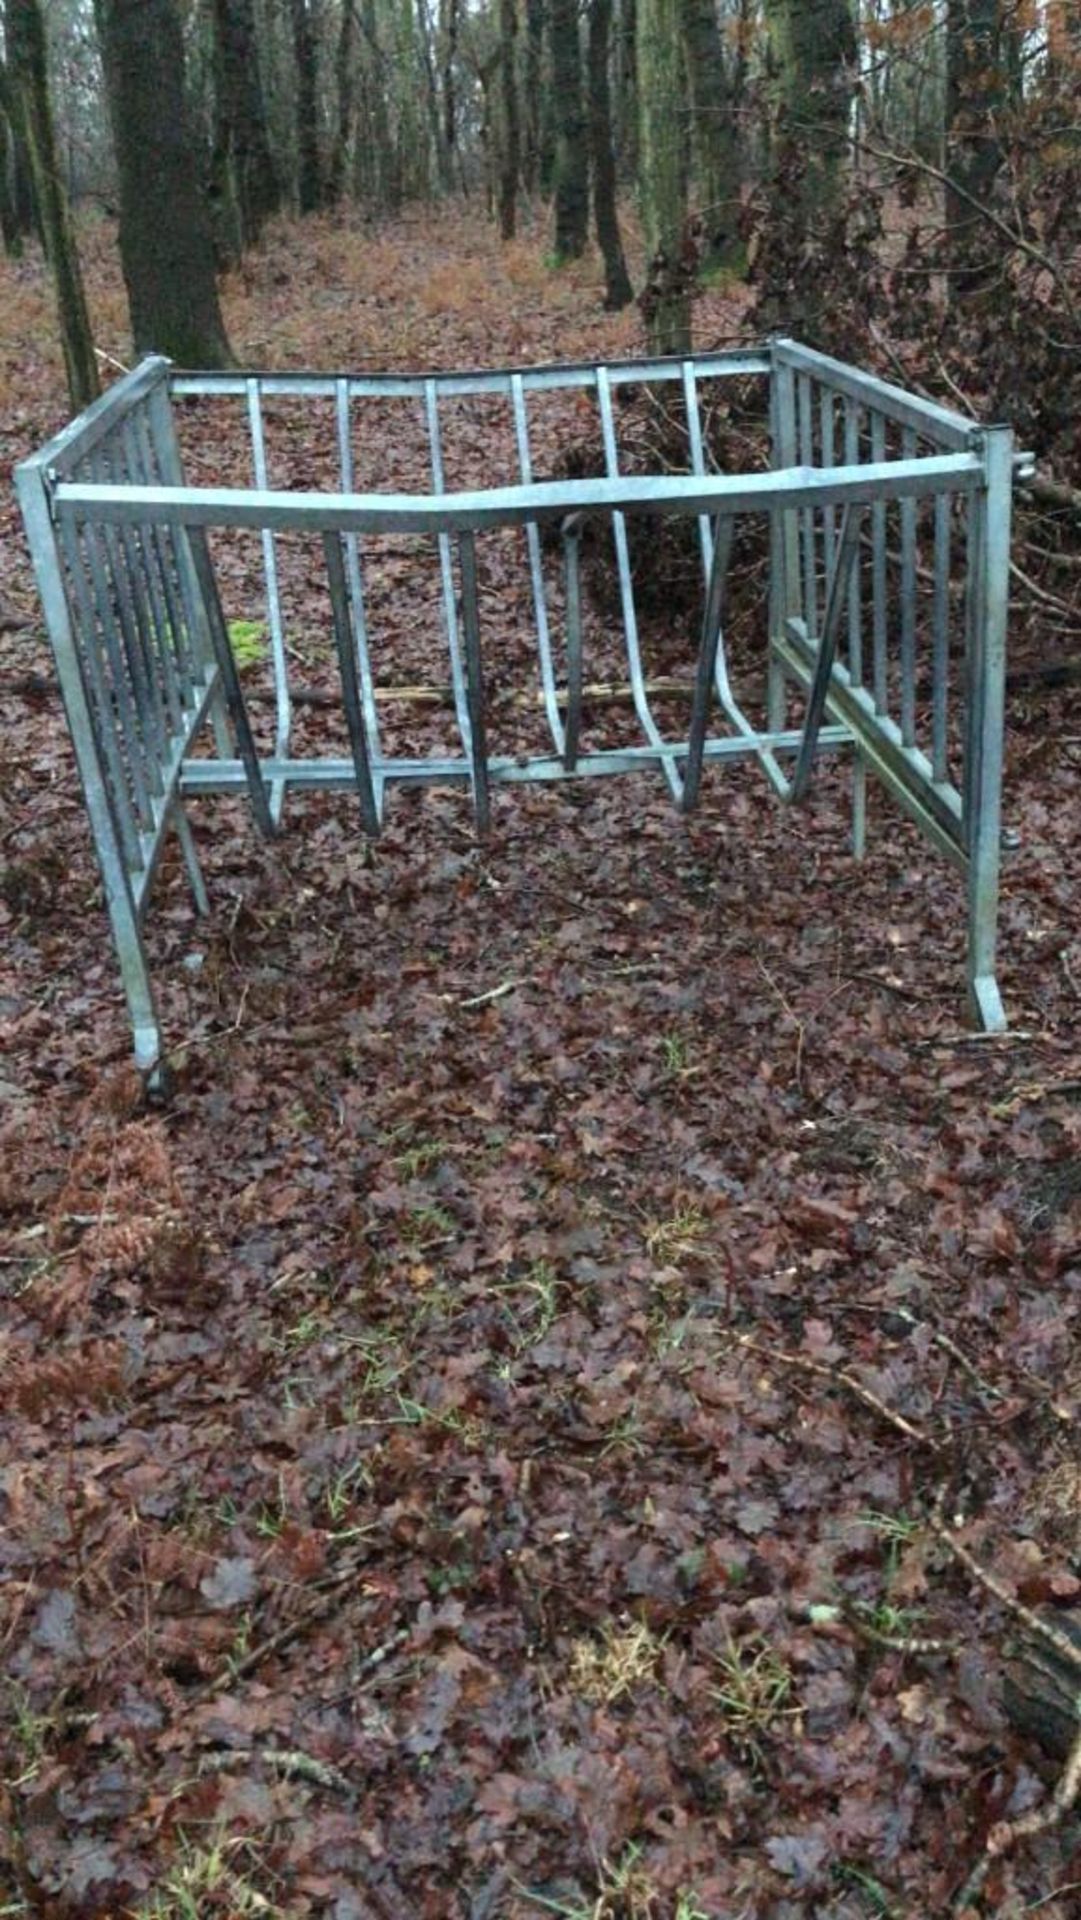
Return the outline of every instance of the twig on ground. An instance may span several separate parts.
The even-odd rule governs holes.
[[[845,1621],[857,1636],[882,1649],[908,1655],[958,1657],[963,1650],[959,1643],[938,1638],[912,1635],[891,1635],[877,1629],[864,1620],[850,1606],[842,1605],[842,1613]]]
[[[1081,1647],[1066,1634],[1038,1614],[1014,1594],[957,1539],[941,1516],[942,1489],[929,1519],[930,1529],[979,1584],[995,1598],[1036,1637],[1055,1650],[1060,1658],[1081,1675]]]
[[[238,1749],[202,1754],[199,1761],[199,1773],[222,1773],[234,1767],[256,1761],[287,1778],[298,1778],[330,1790],[353,1796],[356,1789],[338,1769],[299,1750],[265,1749]]]
[[[980,1391],[990,1398],[1003,1399],[1003,1392],[983,1377],[958,1344],[945,1332],[920,1319],[902,1305],[880,1310],[894,1314],[915,1330],[924,1328],[933,1342],[952,1357]]]
[[[733,1332],[731,1336],[740,1346],[774,1364],[791,1367],[828,1380],[846,1389],[884,1420],[907,1438],[932,1451],[938,1451],[941,1443],[913,1424],[852,1375],[844,1370],[813,1360],[808,1356],[767,1347],[751,1336]]]
[[[454,996],[445,994],[439,997],[446,1004],[457,1005],[460,1011],[477,1010],[506,997],[521,987],[530,984],[532,976],[526,976],[506,980],[494,987],[481,993],[455,1002]]]
[[[252,1648],[239,1660],[231,1661],[186,1701],[189,1706],[205,1700],[226,1689],[295,1639],[330,1607],[342,1587],[359,1574],[366,1561],[354,1560],[319,1583],[312,1598],[299,1615]]]
[[[1073,1811],[1081,1794],[1081,1727],[1080,1723],[1070,1752],[1050,1800],[1046,1804],[1010,1820],[1000,1822],[989,1831],[982,1854],[961,1888],[954,1904],[954,1912],[960,1916],[969,1908],[982,1886],[993,1864],[1022,1841],[1053,1829]],[[1081,1692],[1074,1701],[1075,1713],[1081,1723]]]

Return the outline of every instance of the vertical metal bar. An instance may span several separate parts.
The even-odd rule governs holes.
[[[976,614],[973,625],[974,655],[971,664],[972,697],[968,716],[966,761],[973,763],[966,785],[971,811],[968,830],[969,868],[968,981],[970,1011],[974,1020],[986,1031],[1003,1031],[1006,1022],[995,974],[1000,854],[1006,640],[1008,621],[1013,439],[1008,427],[989,428],[983,437],[987,493],[972,500],[972,513],[979,522]]]
[[[175,685],[170,675],[160,633],[145,551],[145,530],[140,527],[121,526],[115,530],[118,551],[123,559],[123,585],[140,639],[147,677],[154,696],[160,723],[162,752],[166,751],[170,735],[179,729],[181,709]],[[126,420],[121,420],[99,450],[100,470],[119,485],[132,484],[138,477],[130,472],[130,445]]]
[[[647,740],[659,749],[666,745],[651,714],[642,669],[625,516],[617,511],[612,514],[613,533],[620,589],[625,645],[634,706]],[[618,478],[619,466],[608,368],[602,364],[596,368],[596,382],[607,471],[610,477]],[[663,754],[660,765],[673,795],[679,802],[682,786],[674,754],[670,751]]]
[[[372,776],[372,759],[354,648],[353,623],[350,617],[346,573],[342,552],[342,535],[337,532],[325,532],[322,541],[332,606],[333,625],[343,693],[343,700],[355,771],[360,811],[364,829],[371,837],[379,834],[381,822]]]
[[[682,383],[692,472],[702,475],[705,471],[704,449],[694,363],[686,359],[682,364]],[[708,514],[704,513],[698,516],[698,527],[703,569],[703,581],[708,584],[713,560],[713,543],[711,522]]]
[[[566,771],[574,773],[576,767],[581,732],[583,680],[583,659],[579,557],[580,516],[571,516],[563,523],[562,532],[565,584],[567,680],[567,710],[563,752],[563,764]]]
[[[817,564],[814,506],[810,505],[800,510],[803,580],[803,615],[808,635],[813,640],[819,633]],[[807,467],[814,466],[813,391],[810,376],[799,374],[797,380],[799,463]]]
[[[153,668],[145,628],[145,617],[132,597],[127,530],[106,525],[99,529],[105,562],[105,593],[112,593],[131,675],[147,756],[148,783],[153,793],[160,794],[163,789],[161,768],[166,756],[168,728],[160,690]],[[95,481],[109,482],[109,470],[95,453],[89,461],[91,476]]]
[[[917,501],[909,497],[900,503],[901,555],[901,728],[903,744],[907,747],[915,745],[916,711],[917,538]],[[917,436],[913,430],[905,428],[902,439],[902,457],[907,460],[916,458]]]
[[[56,663],[100,871],[131,1024],[137,1067],[150,1075],[159,1067],[162,1054],[162,1037],[145,949],[77,654],[50,509],[45,474],[33,463],[26,463],[17,471],[16,482],[40,595]]]
[[[835,466],[835,396],[829,387],[821,384],[819,394],[819,409],[821,464],[824,469]],[[823,559],[827,576],[832,569],[835,555],[836,527],[836,515],[833,505],[826,505],[823,510]]]
[[[472,783],[477,830],[482,836],[489,831],[491,820],[484,704],[484,688],[480,638],[475,539],[472,532],[463,531],[458,537],[458,550],[462,595],[462,620],[464,635],[470,726],[470,748]]]
[[[525,531],[535,613],[543,698],[549,726],[556,752],[563,753],[565,746],[564,726],[560,716],[552,655],[539,530],[535,521],[525,525]],[[511,395],[520,474],[523,485],[533,480],[525,394],[522,374],[514,373],[511,379]]]
[[[848,672],[854,688],[863,685],[862,582],[862,561],[863,547],[862,538],[853,559],[848,596]],[[853,855],[858,860],[862,860],[866,852],[867,824],[867,769],[864,757],[857,748],[854,752],[852,775],[852,819],[851,832]],[[844,458],[847,465],[860,465],[860,406],[852,396],[846,396],[844,402]]]
[[[697,663],[682,794],[682,810],[688,813],[697,803],[701,781],[704,748],[718,647],[721,640],[725,583],[731,552],[734,524],[732,516],[719,516],[712,544],[713,552],[706,597]]]
[[[380,753],[379,725],[370,657],[364,599],[359,536],[351,533],[345,535],[347,572],[349,586],[348,603],[353,625],[354,644],[359,665],[360,689],[366,731],[373,756],[378,757]],[[336,409],[341,485],[343,494],[354,491],[354,472],[348,379],[343,378],[336,381]]]
[[[205,612],[201,601],[186,529],[176,524],[171,530],[170,544],[183,606],[186,614],[193,657],[204,678],[216,673],[216,665]],[[185,478],[170,395],[166,385],[160,384],[152,391],[147,410],[149,435],[161,478],[169,486],[184,486]],[[225,759],[234,757],[236,746],[223,693],[219,685],[212,696],[210,715],[218,756]]]
[[[291,730],[291,702],[277,566],[275,536],[271,530],[264,528],[261,536],[276,704],[276,753],[281,758],[287,757]],[[246,382],[248,416],[254,475],[257,488],[265,491],[269,486],[260,382],[256,376]],[[270,804],[275,825],[280,821],[284,803],[284,781],[274,781]]]
[[[132,583],[133,591],[144,611],[150,638],[151,658],[154,663],[171,734],[180,733],[187,698],[180,674],[175,640],[170,631],[168,619],[155,578],[156,534],[152,527],[141,525],[131,529],[128,547],[136,571]],[[141,474],[130,419],[125,419],[120,426],[119,439],[123,462],[123,478],[130,484],[145,484],[145,477]]]
[[[934,507],[933,671],[932,758],[933,778],[944,782],[948,777],[948,716],[950,619],[949,614],[951,529],[950,525],[951,503],[948,494],[936,495]]]
[[[236,737],[254,818],[261,833],[268,839],[274,836],[276,823],[261,772],[257,752],[240,685],[239,675],[221,605],[205,528],[200,526],[189,529],[191,554],[208,623],[208,629]]]
[[[876,713],[883,715],[887,713],[889,703],[888,668],[887,545],[887,510],[885,501],[876,501],[872,508],[872,606],[873,690]],[[876,411],[871,412],[871,461],[877,464],[885,459],[886,438],[884,417]]]
[[[83,547],[89,571],[89,589],[104,641],[113,685],[121,715],[125,746],[130,767],[137,813],[143,830],[153,830],[154,816],[151,794],[161,790],[158,755],[146,722],[146,700],[134,675],[125,636],[118,628],[119,612],[114,618],[114,598],[99,544],[99,530],[85,522],[81,530]]]
[[[813,769],[818,737],[827,701],[851,567],[858,549],[863,507],[854,504],[844,509],[838,552],[829,581],[822,633],[819,643],[802,736],[789,793],[790,800],[796,804],[805,797]]]
[[[863,685],[861,577],[861,556],[857,554],[851,574],[848,605],[848,671],[854,687]],[[852,466],[860,464],[860,411],[858,403],[850,397],[845,399],[844,416],[845,463]]]
[[[776,653],[776,643],[784,638],[786,621],[800,614],[799,515],[774,509],[771,515],[771,562],[770,657],[768,677],[768,723],[773,732],[783,729],[786,715],[785,672]],[[777,344],[772,348],[771,402],[771,466],[776,470],[790,469],[798,463],[794,375],[791,366],[785,361]]]
[[[180,592],[179,574],[171,528],[155,523],[149,528],[165,610],[165,619],[180,679],[182,700],[186,706],[195,705],[200,689],[200,676],[194,646]],[[168,484],[156,461],[145,410],[140,408],[131,419],[131,430],[135,441],[132,464],[139,469],[147,484]]]
[[[109,788],[127,869],[133,875],[143,870],[144,862],[139,836],[140,823],[149,826],[153,819],[140,766],[126,765],[117,737],[124,741],[128,725],[133,728],[133,715],[125,679],[116,687],[104,671],[108,652],[100,639],[79,545],[78,530],[74,523],[64,523],[54,531],[70,584],[69,617],[73,644],[81,662],[91,708],[97,712],[96,735],[109,776]],[[129,762],[136,757],[129,752]]]
[[[458,726],[466,754],[472,759],[470,710],[459,642],[456,599],[450,535],[442,531],[437,537],[441,573],[444,613],[453,695]],[[433,491],[437,496],[445,492],[445,483],[436,381],[431,378],[425,381],[425,415],[428,434]]]

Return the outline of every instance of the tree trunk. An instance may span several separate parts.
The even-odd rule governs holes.
[[[312,0],[291,0],[291,13],[296,82],[296,133],[298,164],[298,198],[300,213],[305,214],[317,210],[324,201],[317,112],[317,57],[314,14]]]
[[[525,78],[524,95],[525,123],[525,155],[524,178],[527,191],[532,194],[543,188],[543,112],[544,92],[543,81],[545,17],[545,0],[525,0],[526,12]]]
[[[948,0],[947,31],[946,171],[949,178],[946,194],[946,220],[951,296],[955,300],[979,288],[995,273],[1000,245],[979,210],[989,200],[1004,157],[996,129],[1006,90],[1001,0]]]
[[[448,160],[448,168],[452,175],[456,166],[461,176],[461,164],[458,152],[458,127],[456,70],[460,17],[460,0],[440,0],[441,40],[441,85],[443,120],[443,141]]]
[[[703,224],[705,266],[718,266],[734,257],[739,208],[738,143],[714,0],[682,0],[682,29],[691,117],[691,142],[697,208]]]
[[[211,169],[212,189],[221,208],[231,213],[240,251],[256,242],[268,217],[280,206],[280,189],[269,137],[266,107],[259,61],[253,0],[213,0],[216,103],[215,141]]]
[[[451,191],[454,185],[451,156],[445,145],[440,107],[440,95],[431,16],[423,0],[417,0],[417,27],[421,57],[423,61],[426,86],[427,119],[430,147],[435,156],[438,186],[442,194]]]
[[[633,292],[626,266],[618,221],[616,197],[616,173],[613,145],[609,75],[609,51],[613,0],[590,0],[588,22],[588,47],[587,62],[589,101],[589,122],[593,183],[595,230],[604,261],[606,286],[605,306],[614,311],[631,303]]]
[[[555,185],[555,255],[559,263],[582,256],[588,240],[589,197],[589,157],[583,96],[581,44],[577,0],[550,0],[553,102],[556,124]]]
[[[24,141],[45,250],[54,281],[61,341],[68,389],[72,405],[81,412],[101,391],[75,237],[59,167],[49,91],[44,23],[38,0],[8,0],[5,24],[13,118]]]
[[[15,104],[9,70],[0,63],[0,228],[5,252],[12,257],[21,254],[23,240],[35,230],[35,215],[26,146],[20,127],[20,115]],[[10,44],[10,30],[6,36]]]
[[[810,224],[837,203],[848,145],[849,119],[856,76],[857,44],[850,0],[765,0],[765,11],[776,68],[775,90],[778,160],[799,157],[785,172],[785,194],[797,193],[798,210]]]
[[[693,275],[686,257],[687,231],[687,186],[683,130],[684,78],[679,29],[679,0],[637,0],[637,88],[639,111],[639,172],[642,221],[647,253],[647,283],[641,299],[650,349],[655,353],[688,353],[691,349],[691,288]]]
[[[120,247],[136,352],[165,352],[184,366],[213,367],[229,363],[231,356],[218,299],[209,219],[199,187],[185,109],[182,32],[172,0],[95,0],[118,172],[120,211]]]
[[[500,0],[499,10],[502,107],[502,142],[499,204],[501,237],[505,242],[515,236],[517,195],[520,161],[520,140],[515,55],[518,20],[515,0]]]
[[[354,70],[356,38],[356,14],[351,0],[344,0],[341,18],[335,62],[335,75],[338,116],[336,133],[328,171],[325,197],[334,205],[343,197],[348,166],[348,160],[353,141],[356,107],[356,76]]]

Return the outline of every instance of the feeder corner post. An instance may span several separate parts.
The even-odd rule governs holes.
[[[1005,695],[1013,468],[1013,432],[1007,425],[984,429],[977,442],[984,464],[984,484],[971,505],[976,521],[967,683],[969,692],[964,791],[970,814],[967,823],[968,883],[967,979],[969,1016],[974,1026],[986,1032],[1004,1032],[1007,1023],[995,972],[1001,850],[1001,789],[1003,776]]]
[[[768,684],[768,726],[775,732],[784,728],[786,700],[784,665],[776,644],[786,635],[788,619],[799,617],[802,610],[799,570],[798,526],[796,514],[775,508],[770,515],[769,649]],[[794,372],[783,351],[790,342],[780,337],[770,340],[770,463],[772,470],[785,470],[798,464]]]
[[[132,890],[78,650],[50,500],[50,477],[43,455],[23,461],[15,470],[15,482],[71,735],[132,1028],[136,1065],[151,1091],[164,1091],[166,1080],[162,1035],[138,911]]]

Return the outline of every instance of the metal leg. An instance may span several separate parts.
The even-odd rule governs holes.
[[[717,518],[712,545],[712,556],[698,657],[681,802],[682,812],[690,812],[697,803],[701,781],[705,740],[719,644],[721,637],[725,585],[733,538],[734,523],[731,515]]]
[[[977,1026],[990,1033],[1005,1030],[1006,1020],[995,972],[999,884],[1006,636],[1008,615],[1013,437],[1009,428],[992,428],[984,436],[987,488],[983,499],[972,502],[978,524],[977,598],[972,633],[974,656],[970,663],[971,698],[966,755],[971,770],[965,786],[972,813],[968,822],[969,896],[967,971],[970,1015]]]
[[[567,709],[563,756],[563,765],[567,772],[575,772],[579,751],[582,710],[583,670],[579,542],[583,516],[571,516],[563,523],[562,532],[565,577],[567,674]]]
[[[39,590],[54,653],[100,871],[131,1024],[136,1065],[143,1074],[152,1074],[160,1063],[163,1042],[148,963],[91,710],[84,685],[64,587],[62,566],[50,512],[44,472],[32,461],[19,469],[17,484]]]
[[[490,799],[484,705],[484,690],[480,642],[475,540],[471,532],[461,532],[458,541],[459,563],[462,592],[462,621],[465,643],[465,658],[470,727],[470,750],[472,782],[477,830],[483,836],[490,830]]]
[[[184,809],[183,801],[177,797],[173,811],[173,817],[185,867],[191,888],[196,912],[202,916],[209,915],[210,903],[192,831]]]
[[[354,647],[353,628],[349,615],[348,594],[340,534],[331,532],[323,535],[323,545],[331,598],[335,639],[343,692],[343,701],[355,768],[358,797],[364,830],[373,837],[379,835],[381,823],[373,782],[370,751]]]

